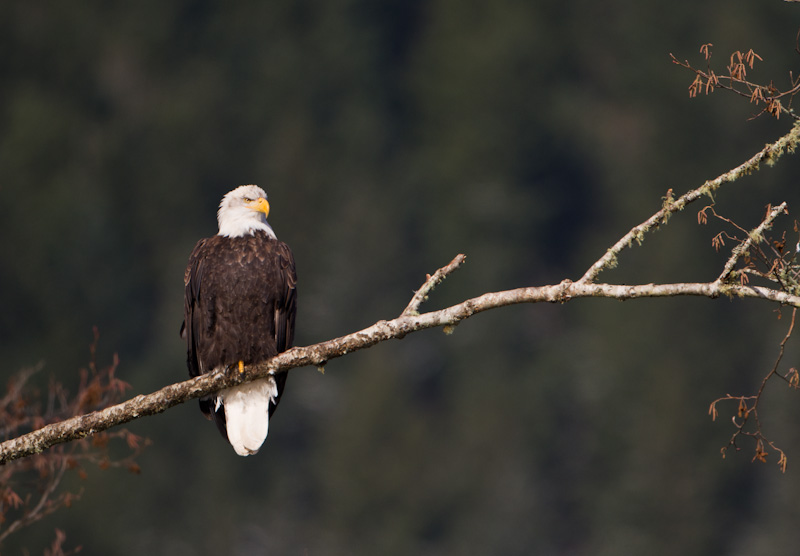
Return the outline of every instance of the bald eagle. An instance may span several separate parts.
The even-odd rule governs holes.
[[[255,185],[243,185],[226,194],[220,204],[218,214],[219,233],[215,236],[200,240],[192,251],[185,273],[184,319],[180,335],[186,340],[188,370],[192,377],[221,369],[241,372],[244,365],[259,363],[291,347],[294,335],[296,306],[296,276],[294,258],[288,246],[277,238],[267,219],[269,207],[265,191]],[[241,456],[256,454],[267,436],[269,420],[279,402],[287,376],[286,372],[222,390],[214,395],[200,399],[200,408],[206,417],[215,421],[221,433]]]

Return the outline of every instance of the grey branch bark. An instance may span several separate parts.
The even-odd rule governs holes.
[[[757,169],[761,162],[773,162],[786,151],[793,151],[800,139],[800,124],[795,124],[792,130],[775,142],[768,145],[745,163],[676,199],[668,194],[661,209],[643,223],[631,229],[596,261],[576,283],[566,279],[559,284],[487,293],[444,309],[419,314],[419,308],[433,288],[463,263],[465,255],[460,255],[427,279],[398,318],[379,322],[351,334],[305,347],[295,347],[263,363],[246,367],[244,372],[214,372],[168,386],[147,395],[140,395],[117,405],[49,425],[0,444],[0,464],[41,452],[54,445],[78,439],[142,417],[160,413],[174,406],[256,378],[305,366],[323,367],[327,361],[390,339],[400,339],[412,332],[435,327],[453,327],[469,317],[487,310],[523,303],[564,303],[574,299],[589,297],[601,297],[622,300],[650,297],[700,296],[709,298],[726,297],[755,298],[800,308],[800,296],[771,288],[728,283],[720,279],[707,283],[689,283],[626,285],[595,283],[596,278],[604,269],[615,266],[618,255],[635,241],[641,244],[646,233],[667,222],[670,216],[704,195],[711,195],[722,185]],[[781,205],[771,212],[751,236],[755,242],[785,206]],[[733,254],[721,277],[728,276],[742,250]]]
[[[335,339],[304,347],[295,347],[261,364],[247,367],[243,374],[221,372],[211,373],[182,382],[170,385],[148,395],[140,395],[115,406],[50,425],[0,444],[0,463],[32,455],[59,443],[68,442],[146,416],[160,413],[174,406],[253,379],[303,366],[322,366],[328,361],[371,346],[383,341],[402,338],[410,333],[434,327],[453,326],[474,315],[488,310],[515,304],[544,302],[561,303],[583,297],[602,297],[624,300],[648,297],[699,296],[713,298],[721,296],[763,299],[800,308],[800,296],[764,287],[702,283],[652,284],[631,286],[625,285],[577,283],[566,280],[560,284],[538,287],[529,287],[484,294],[443,309],[413,316],[407,315],[387,321],[380,321],[367,328]]]

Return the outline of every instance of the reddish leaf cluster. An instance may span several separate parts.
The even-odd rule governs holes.
[[[795,94],[800,93],[800,77],[795,78],[790,73],[788,89],[782,91],[777,88],[772,81],[765,85],[753,82],[747,79],[748,70],[754,69],[756,60],[763,61],[761,57],[751,49],[744,51],[734,51],[731,55],[724,74],[718,74],[711,68],[712,46],[711,42],[701,46],[700,51],[706,60],[706,70],[701,70],[694,67],[687,60],[681,61],[671,54],[669,55],[674,63],[692,71],[696,76],[688,88],[690,97],[695,97],[701,93],[708,95],[717,88],[727,90],[749,99],[751,103],[763,107],[754,117],[767,113],[778,119],[782,113],[794,118],[799,118],[791,111],[791,102]]]
[[[61,490],[61,483],[66,473],[73,472],[82,479],[86,479],[90,468],[94,466],[100,469],[121,467],[138,474],[141,470],[135,460],[148,441],[126,430],[103,432],[67,445],[60,445],[35,456],[13,461],[0,467],[0,545],[12,533],[43,518],[61,508],[68,508],[81,497],[81,492],[69,492]],[[119,361],[115,354],[111,364],[100,369],[96,364],[97,330],[90,348],[89,368],[81,370],[77,391],[72,396],[63,385],[51,378],[45,392],[32,379],[43,365],[17,372],[8,382],[5,394],[0,400],[0,437],[8,439],[56,422],[115,404],[130,386],[115,376]],[[45,552],[54,556],[67,554],[63,549],[65,534],[56,529],[56,538]]]
[[[765,232],[771,228],[770,215],[780,213],[783,206],[775,207],[767,206],[767,215],[760,226],[751,231],[718,214],[712,204],[698,212],[698,223],[706,224],[710,215],[728,224],[734,231],[720,231],[712,240],[712,246],[719,252],[725,245],[725,239],[734,243],[731,256],[737,265],[731,265],[731,272],[720,277],[730,281],[735,280],[742,284],[749,282],[749,277],[770,282],[772,287],[776,287],[789,293],[800,291],[800,262],[798,258],[798,249],[787,249],[787,230],[782,231],[777,239],[766,236]],[[737,401],[736,415],[731,418],[735,429],[728,443],[721,451],[724,458],[728,448],[732,447],[738,451],[737,441],[739,437],[749,437],[755,441],[753,461],[766,462],[770,448],[779,454],[778,466],[785,472],[788,462],[786,454],[764,435],[759,413],[760,404],[767,384],[773,379],[781,379],[791,388],[800,390],[800,373],[793,367],[784,372],[780,370],[786,344],[792,335],[797,309],[794,308],[788,330],[780,345],[777,358],[773,366],[762,380],[759,389],[755,394],[734,396],[729,394],[712,402],[708,411],[714,421],[719,415],[717,404],[722,401]],[[800,233],[800,226],[795,220],[793,228],[795,234]]]

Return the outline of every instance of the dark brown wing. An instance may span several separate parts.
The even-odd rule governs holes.
[[[208,239],[201,239],[195,246],[190,256],[184,275],[185,292],[184,299],[184,318],[179,335],[186,341],[187,351],[187,365],[190,376],[195,377],[208,371],[202,369],[198,354],[198,332],[203,326],[203,304],[199,300],[205,265],[204,261]],[[204,397],[199,400],[200,409],[207,418],[211,419],[214,412],[212,397]],[[220,430],[224,433],[224,423]]]
[[[292,252],[284,242],[277,242],[275,251],[277,263],[275,280],[281,284],[277,291],[281,293],[276,298],[274,309],[275,339],[277,353],[283,352],[293,346],[297,298],[296,285],[297,281],[295,264]],[[278,393],[274,404],[270,405],[269,413],[270,418],[276,408],[288,376],[288,372],[283,372],[275,376]]]
[[[296,308],[297,301],[296,286],[297,279],[293,255],[286,243],[278,242],[275,249],[276,257],[276,272],[275,281],[280,284],[276,298],[274,318],[275,318],[276,347],[278,354],[292,347],[294,336]]]
[[[196,304],[198,299],[204,271],[203,256],[207,239],[202,239],[196,245],[191,253],[187,267],[184,274],[185,293],[184,298],[184,320],[181,326],[180,333],[181,337],[185,339],[187,344],[187,366],[192,377],[202,374],[197,355],[197,345],[195,331],[195,311],[199,309]]]

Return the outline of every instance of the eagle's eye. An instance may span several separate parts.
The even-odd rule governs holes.
[[[248,197],[244,197],[243,199],[245,203],[252,203],[254,200]]]

